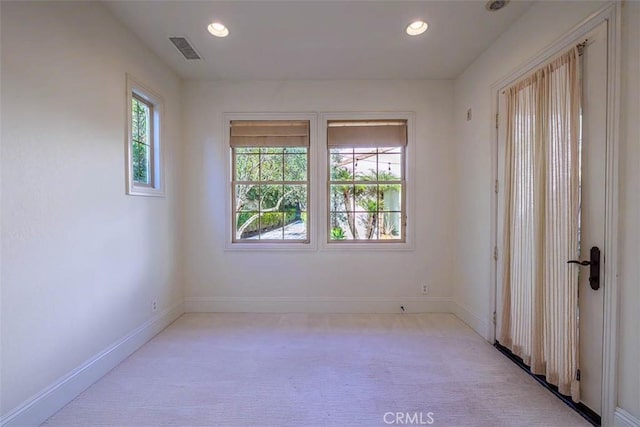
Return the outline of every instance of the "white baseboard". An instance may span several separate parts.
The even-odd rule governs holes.
[[[484,320],[479,316],[474,313],[466,307],[456,302],[452,302],[453,309],[452,312],[461,320],[479,334],[479,335],[488,340],[490,339],[490,329],[491,325],[489,321]]]
[[[252,312],[275,313],[402,313],[402,305],[407,313],[443,312],[448,313],[452,312],[451,299],[447,297],[186,297],[185,302],[185,312]]]
[[[83,391],[107,373],[184,313],[183,303],[179,302],[153,317],[142,325],[134,330],[57,381],[37,394],[15,409],[10,412],[0,419],[0,426],[7,427],[23,427],[39,425],[67,404]]]
[[[614,427],[640,427],[640,419],[635,417],[625,410],[619,407],[615,409],[614,422]]]

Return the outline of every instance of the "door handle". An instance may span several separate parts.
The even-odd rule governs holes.
[[[590,274],[589,281],[590,285],[593,290],[598,290],[600,287],[600,250],[597,246],[593,246],[590,251],[590,261],[571,260],[566,263],[570,264],[573,263],[578,264],[582,266],[590,266]]]

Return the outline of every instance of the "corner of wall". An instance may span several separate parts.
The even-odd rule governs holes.
[[[178,301],[169,308],[158,314],[76,368],[52,384],[0,419],[0,426],[7,427],[14,427],[39,425],[56,412],[66,405],[78,395],[114,368],[129,356],[180,317],[184,312],[184,305],[182,301]]]
[[[491,323],[476,313],[472,312],[470,309],[454,299],[452,303],[453,314],[461,320],[487,341],[491,341]]]

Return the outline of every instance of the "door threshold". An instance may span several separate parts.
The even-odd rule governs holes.
[[[548,383],[544,375],[538,375],[534,374],[530,371],[530,367],[525,364],[521,358],[515,355],[507,348],[503,346],[496,340],[494,347],[517,365],[544,387],[551,392],[563,402],[572,409],[593,425],[599,427],[601,426],[601,416],[582,403],[577,403],[571,400],[571,398],[558,392],[558,387]]]

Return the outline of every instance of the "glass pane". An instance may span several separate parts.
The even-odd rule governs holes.
[[[379,186],[380,196],[380,211],[402,211],[402,184],[384,184]]]
[[[330,154],[353,154],[353,148],[350,147],[346,148],[337,148],[333,147],[335,148],[330,148]]]
[[[286,211],[297,212],[297,216],[299,217],[301,211],[307,210],[307,185],[288,185],[284,187],[284,197],[283,201],[280,206],[280,211]]]
[[[358,234],[358,239],[365,240],[378,240],[378,213],[355,213],[355,221]]]
[[[354,148],[354,152],[357,154],[376,154],[377,152],[377,148],[375,147],[367,147],[357,146],[355,147]]]
[[[379,219],[380,239],[401,239],[402,237],[401,217],[402,217],[400,212],[383,212],[379,214]]]
[[[284,151],[284,147],[263,147],[259,150],[263,154],[282,154]]]
[[[261,168],[260,177],[262,181],[283,181],[283,156],[276,154],[261,154]]]
[[[258,211],[259,209],[260,196],[259,185],[235,185],[235,204],[236,211]]]
[[[149,144],[150,109],[148,105],[135,98],[132,98],[132,137],[133,141],[145,144]]]
[[[264,239],[275,240],[279,240],[283,239],[284,212],[266,212],[261,215],[260,220],[260,240],[266,240]]]
[[[307,148],[305,147],[288,147],[284,148],[284,153],[295,154],[306,154],[307,152]]]
[[[237,154],[257,154],[261,151],[259,147],[239,147],[234,149]]]
[[[402,153],[403,147],[379,147],[378,150],[379,153]]]
[[[365,184],[355,185],[355,211],[362,212],[372,212],[374,213],[381,209],[379,207],[378,186],[376,184],[370,185],[371,184],[363,185]]]
[[[145,144],[134,142],[132,147],[133,179],[136,183],[150,184],[150,148]]]
[[[131,125],[133,182],[144,184],[151,184],[151,161],[150,138],[150,109],[148,105],[135,98],[132,98],[132,121]]]
[[[241,212],[236,214],[236,239],[257,239],[259,230],[259,212]]]
[[[288,154],[284,156],[285,161],[284,178],[285,181],[307,181],[307,158],[306,154]]]
[[[236,175],[235,179],[239,181],[259,181],[259,154],[236,154],[236,160],[235,171]]]
[[[344,181],[348,181],[353,179],[353,170],[354,166],[353,161],[353,154],[351,149],[346,150],[342,149],[332,149],[330,153],[330,176],[331,180]]]
[[[329,209],[332,211],[350,211],[354,210],[354,187],[351,185],[335,185],[331,184],[330,187],[330,204]]]
[[[280,205],[283,201],[283,185],[261,185],[260,188],[261,210],[264,211],[270,209],[276,210]]]
[[[287,219],[283,234],[285,240],[306,240],[307,236],[308,220],[307,221],[308,216],[307,212],[303,211],[296,213],[296,217]]]
[[[350,223],[353,224],[353,213],[341,212],[332,212],[330,215],[330,220],[329,239],[334,241],[347,240],[353,240],[353,235],[351,231]]]
[[[381,181],[402,180],[402,170],[401,166],[402,156],[401,154],[379,153],[378,170],[378,179]]]
[[[354,161],[355,163],[355,180],[371,181],[375,181],[377,178],[377,155],[374,148],[374,152],[366,152],[356,153]]]

